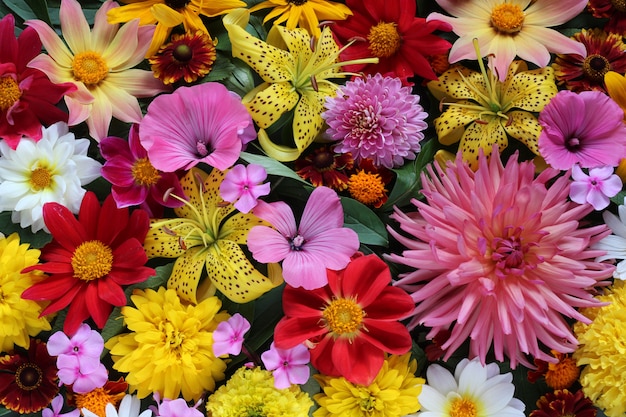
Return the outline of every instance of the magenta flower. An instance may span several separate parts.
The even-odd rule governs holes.
[[[57,356],[57,367],[60,368],[59,361],[74,361],[67,358],[73,356],[78,364],[80,372],[87,373],[94,371],[100,362],[100,356],[104,348],[104,341],[99,332],[92,330],[88,324],[83,323],[78,328],[74,335],[70,339],[63,331],[58,331],[50,336],[47,344],[48,353],[52,356]]]
[[[101,154],[106,160],[101,172],[103,177],[112,184],[111,192],[118,208],[138,205],[148,213],[150,217],[162,217],[164,207],[174,208],[180,207],[183,203],[173,198],[163,198],[167,194],[184,195],[178,177],[175,173],[158,171],[150,162],[147,152],[141,144],[139,137],[139,124],[133,124],[129,132],[128,141],[117,137],[106,137],[99,143]]]
[[[618,194],[622,188],[622,182],[619,176],[615,174],[613,167],[608,166],[590,169],[588,175],[584,173],[577,163],[572,169],[572,176],[574,180],[570,186],[570,199],[575,202],[581,204],[589,203],[593,206],[595,210],[601,210],[607,207],[610,202],[610,198]]]
[[[249,321],[240,314],[236,313],[231,317],[228,320],[220,322],[213,333],[213,352],[216,357],[229,354],[237,355],[241,352],[244,339],[244,334],[251,328]]]
[[[623,122],[624,112],[617,103],[600,91],[587,91],[576,93],[566,90],[562,90],[553,97],[540,113],[538,120],[543,128],[538,139],[538,145],[540,153],[548,164],[554,168],[561,170],[567,170],[571,168],[577,163],[583,168],[592,168],[606,166],[616,167],[621,159],[626,157],[626,126]]]
[[[51,401],[51,408],[46,408],[42,410],[42,417],[80,417],[80,410],[75,409],[66,413],[61,413],[63,407],[64,399],[63,395],[59,394]]]
[[[424,120],[427,116],[419,102],[420,96],[411,94],[411,87],[402,87],[402,81],[398,78],[387,77],[377,74],[364,79],[360,78],[348,82],[339,90],[337,95],[326,99],[327,110],[321,115],[329,126],[327,133],[334,139],[340,141],[334,148],[334,152],[343,153],[350,152],[356,162],[366,159],[372,159],[375,165],[391,168],[403,165],[405,159],[413,160],[420,149],[420,141],[424,138],[423,131],[428,127]]]
[[[233,203],[235,208],[243,213],[247,213],[255,207],[256,207],[258,198],[269,194],[270,190],[270,183],[263,183],[267,177],[267,172],[262,166],[254,164],[250,164],[246,166],[238,164],[228,171],[219,188],[221,197],[226,201]]]
[[[219,83],[209,82],[188,87],[179,87],[171,94],[160,95],[153,100],[149,106],[146,114],[140,125],[140,139],[147,152],[154,167],[165,172],[173,172],[179,169],[187,170],[202,162],[223,171],[232,166],[237,160],[244,144],[254,139],[256,135],[251,117],[246,108],[241,102],[241,98]]]
[[[303,287],[307,289],[321,288],[328,283],[326,269],[341,270],[349,263],[351,256],[359,249],[359,240],[355,231],[343,227],[343,212],[340,201],[335,191],[326,187],[318,187],[311,194],[307,202],[298,228],[292,209],[285,202],[266,203],[260,200],[253,212],[256,216],[270,223],[274,228],[266,226],[254,226],[248,234],[248,247],[256,261],[266,263],[282,262],[284,280],[293,287]]]
[[[275,382],[275,387],[279,389],[289,388],[293,384],[303,384],[307,382],[309,378],[310,372],[308,365],[310,361],[310,354],[309,350],[304,344],[300,344],[290,349],[280,349],[275,347],[275,343],[272,342],[270,349],[262,354],[261,358],[267,370],[272,371]]]

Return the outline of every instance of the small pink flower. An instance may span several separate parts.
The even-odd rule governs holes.
[[[282,349],[276,348],[274,343],[272,343],[269,350],[260,355],[263,363],[267,369],[273,372],[276,388],[281,389],[289,388],[293,384],[304,384],[309,380],[310,372],[308,365],[310,361],[310,354],[309,350],[304,344],[300,344],[290,349]]]
[[[161,403],[159,393],[155,391],[153,397],[158,406],[149,406],[155,417],[203,417],[202,412],[197,409],[202,402],[202,400],[200,400],[190,407],[184,399],[178,398],[173,400],[169,399],[164,399]]]
[[[226,321],[220,322],[213,334],[213,351],[216,357],[228,354],[237,355],[241,352],[244,339],[244,335],[251,327],[249,322],[241,314],[237,313]]]
[[[103,387],[108,380],[108,372],[105,366],[99,362],[99,358],[92,361],[96,367],[90,372],[86,373],[81,372],[79,363],[76,356],[67,355],[67,356],[57,358],[57,364],[58,370],[57,375],[61,383],[72,386],[72,390],[77,393],[82,394],[92,391],[97,388]]]
[[[61,413],[63,406],[64,401],[63,399],[63,395],[59,394],[51,401],[51,408],[46,408],[42,410],[42,417],[80,417],[80,410],[75,409],[66,413]]]
[[[74,357],[81,373],[86,374],[95,371],[98,367],[100,363],[100,356],[104,347],[104,341],[101,335],[96,331],[91,329],[89,325],[82,323],[71,339],[63,332],[59,331],[51,335],[48,341],[47,346],[48,353],[52,356],[57,356],[57,368],[61,368],[59,362],[75,361],[69,357]]]
[[[577,163],[572,169],[572,176],[575,181],[571,183],[569,196],[572,201],[581,204],[589,203],[593,206],[595,210],[601,210],[607,207],[610,202],[609,198],[618,194],[622,188],[622,182],[618,175],[614,174],[614,167],[607,166],[590,169],[588,175],[584,173]]]
[[[258,198],[269,194],[270,190],[270,183],[263,183],[267,177],[267,172],[262,166],[254,164],[250,164],[246,166],[238,164],[228,171],[220,186],[220,193],[222,198],[226,201],[233,203],[235,208],[243,213],[249,213],[257,204]]]

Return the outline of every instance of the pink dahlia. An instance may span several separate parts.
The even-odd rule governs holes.
[[[387,255],[388,259],[416,269],[402,275],[396,285],[410,292],[416,305],[409,328],[422,324],[431,328],[428,339],[450,328],[450,336],[442,346],[446,359],[469,338],[470,354],[479,357],[484,364],[491,345],[497,360],[503,361],[507,355],[513,368],[519,363],[530,366],[525,354],[552,363],[556,359],[545,351],[572,352],[578,345],[565,318],[570,318],[586,323],[591,322],[574,308],[601,304],[592,295],[594,286],[608,284],[604,280],[611,277],[614,266],[593,261],[602,252],[589,247],[611,232],[605,225],[581,228],[580,220],[594,209],[589,205],[579,205],[568,200],[569,178],[562,176],[554,179],[558,171],[549,168],[535,179],[533,162],[518,162],[515,154],[504,167],[499,157],[488,160],[481,152],[477,171],[473,172],[458,156],[455,162],[449,162],[445,170],[437,164],[428,167],[428,175],[422,174],[424,202],[414,199],[418,212],[404,213],[396,208],[392,218],[398,221],[406,236],[389,228],[390,233],[408,249],[401,254]]]
[[[237,160],[244,144],[254,139],[256,135],[251,117],[246,108],[241,102],[241,98],[219,83],[210,82],[187,87],[180,87],[171,94],[160,95],[151,102],[139,130],[141,143],[146,149],[154,167],[165,172],[173,172],[180,169],[188,170],[202,162],[223,171],[232,166]]]
[[[351,153],[356,162],[369,158],[373,160],[375,165],[391,168],[403,165],[405,159],[413,160],[420,149],[420,142],[424,137],[422,131],[428,127],[424,120],[427,116],[419,102],[420,96],[411,94],[411,87],[403,87],[400,79],[376,74],[365,79],[359,78],[348,82],[339,90],[337,95],[326,99],[326,111],[321,115],[329,126],[328,133],[333,139],[340,140],[334,151],[341,153]]]

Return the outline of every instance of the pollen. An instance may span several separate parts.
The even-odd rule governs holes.
[[[401,43],[401,38],[398,32],[396,23],[381,22],[371,28],[367,38],[369,42],[369,50],[375,57],[384,58],[392,56],[400,49]]]
[[[108,67],[105,61],[99,53],[87,51],[75,55],[72,63],[72,67],[74,78],[88,86],[96,85],[106,78],[108,71]]]
[[[387,191],[383,182],[379,174],[369,173],[362,170],[355,174],[351,175],[348,184],[348,190],[352,198],[366,205],[374,205],[383,200]]]
[[[360,306],[353,300],[345,298],[339,298],[332,301],[323,311],[323,318],[331,332],[338,335],[349,334],[354,333],[361,328],[364,316],[364,312]]]
[[[136,160],[132,167],[132,174],[135,184],[142,186],[148,186],[155,185],[158,181],[160,179],[160,175],[156,168],[151,164],[148,158],[141,158]]]
[[[106,413],[105,409],[108,402],[117,407],[119,403],[124,396],[125,392],[115,394],[111,394],[104,388],[97,388],[85,394],[76,394],[74,399],[77,409],[85,408],[89,410],[100,417],[106,417]]]
[[[555,356],[559,359],[559,363],[548,363],[548,370],[545,375],[546,384],[551,388],[555,390],[567,389],[573,385],[578,379],[580,372],[580,370],[573,359],[566,355],[558,354]]]
[[[452,402],[449,413],[449,417],[477,417],[478,413],[474,402],[468,399],[464,398],[458,398]]]
[[[22,93],[17,82],[13,77],[9,76],[0,77],[0,111],[5,111],[11,107],[20,98]]]
[[[71,262],[75,277],[84,281],[90,281],[104,277],[111,271],[113,263],[113,256],[112,251],[108,246],[97,240],[93,240],[84,242],[76,248],[73,254]]]
[[[500,32],[513,34],[519,32],[522,28],[525,17],[523,10],[516,4],[503,3],[503,4],[498,5],[492,9],[491,18],[491,24],[496,30]]]
[[[49,188],[52,183],[52,174],[48,168],[43,167],[39,167],[31,171],[30,183],[31,187],[34,191],[40,191]]]

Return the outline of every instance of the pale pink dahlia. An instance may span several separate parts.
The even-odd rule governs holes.
[[[555,358],[543,351],[572,352],[578,344],[564,317],[590,323],[574,308],[600,305],[592,296],[594,286],[608,284],[604,280],[611,277],[614,266],[593,261],[602,252],[589,247],[610,233],[605,225],[581,228],[579,221],[594,209],[589,205],[579,205],[568,200],[569,180],[566,176],[559,177],[548,187],[558,172],[550,168],[534,179],[535,168],[532,162],[518,162],[515,154],[504,167],[499,157],[488,160],[480,154],[478,170],[474,173],[459,157],[444,170],[437,164],[428,167],[428,175],[423,174],[421,179],[425,201],[411,200],[419,211],[406,214],[396,208],[392,218],[398,221],[406,236],[390,229],[390,233],[408,249],[401,254],[386,255],[389,260],[409,266],[416,270],[401,275],[395,284],[411,293],[416,305],[410,327],[422,324],[432,329],[427,337],[432,338],[440,332],[450,329],[450,337],[442,346],[446,359],[469,338],[470,355],[479,357],[483,364],[491,345],[497,361],[509,356],[512,368],[519,363],[530,366],[526,353],[547,362],[554,362]]]
[[[391,168],[403,165],[405,159],[413,160],[420,149],[420,142],[424,137],[422,131],[428,127],[424,120],[427,116],[419,102],[420,96],[411,94],[411,87],[403,87],[400,79],[376,74],[365,79],[359,78],[348,82],[338,91],[337,95],[326,99],[326,111],[321,115],[329,126],[328,133],[333,139],[341,141],[334,147],[334,152],[345,153],[350,152],[356,162],[369,158],[373,160],[375,165]]]

